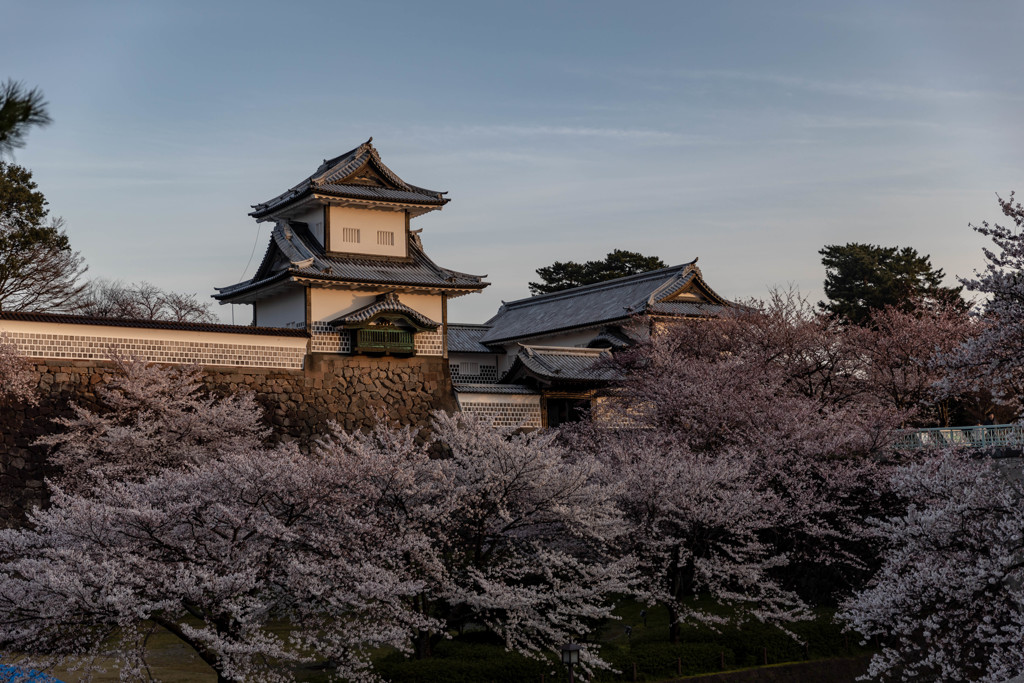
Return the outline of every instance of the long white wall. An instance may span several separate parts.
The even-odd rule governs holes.
[[[61,322],[43,322],[0,319],[0,336],[15,346],[20,355],[30,358],[48,358],[86,360],[106,360],[115,352],[125,356],[133,356],[149,362],[249,367],[302,368],[309,341],[305,336],[272,335],[222,331],[207,331],[84,324]]]
[[[491,423],[495,428],[537,429],[542,426],[541,397],[536,394],[497,394],[457,391],[457,398],[461,411],[476,415]]]

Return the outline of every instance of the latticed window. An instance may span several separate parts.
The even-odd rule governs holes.
[[[395,240],[395,235],[393,231],[377,231],[377,244],[380,246],[394,246]]]
[[[356,330],[356,352],[365,353],[414,353],[414,348],[413,332],[404,329],[393,327],[368,327]]]
[[[342,229],[342,238],[345,243],[360,243],[360,228],[350,228],[346,227]]]

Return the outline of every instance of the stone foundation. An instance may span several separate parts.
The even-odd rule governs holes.
[[[433,410],[458,410],[446,361],[438,355],[402,358],[307,354],[303,370],[213,366],[204,368],[207,386],[216,393],[251,391],[263,407],[267,421],[278,438],[297,440],[303,445],[322,432],[332,419],[348,430],[370,427],[378,415],[404,425],[425,426]],[[97,407],[96,386],[109,381],[116,371],[109,361],[29,359],[39,377],[40,405],[0,405],[0,527],[21,522],[27,509],[45,501],[45,450],[32,445],[37,437],[54,430],[53,418],[72,414],[69,405],[73,401],[93,410]]]

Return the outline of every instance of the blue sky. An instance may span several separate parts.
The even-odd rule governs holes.
[[[524,297],[535,269],[556,260],[593,260],[618,247],[656,255],[673,265],[698,257],[708,283],[728,298],[762,297],[770,287],[794,285],[817,301],[824,274],[817,251],[826,244],[854,241],[915,247],[951,276],[981,268],[983,243],[966,224],[999,217],[994,196],[1022,188],[1024,97],[1022,2],[599,2],[156,3],[0,2],[0,79],[12,77],[44,90],[55,124],[32,132],[15,160],[29,167],[95,275],[205,294],[250,275],[265,248],[269,230],[247,217],[250,205],[274,196],[310,173],[322,159],[344,152],[371,136],[387,165],[411,183],[451,192],[447,208],[416,220],[428,251],[442,266],[489,275],[490,289],[452,302],[452,318],[481,322],[504,300]]]

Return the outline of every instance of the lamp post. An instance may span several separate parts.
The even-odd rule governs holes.
[[[569,683],[575,683],[574,672],[574,665],[578,663],[581,646],[577,643],[570,643],[563,644],[561,651],[562,662],[568,667],[569,675]]]

